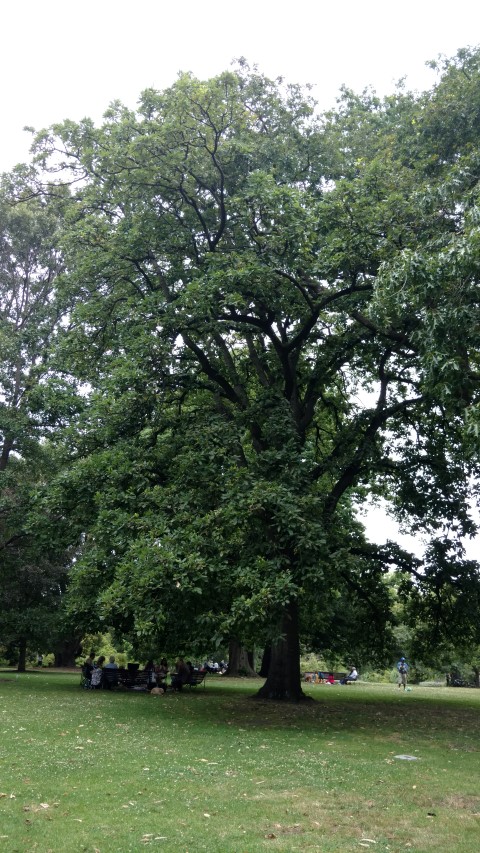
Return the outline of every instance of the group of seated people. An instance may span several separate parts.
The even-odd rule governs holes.
[[[211,659],[203,663],[203,668],[206,672],[214,674],[218,674],[223,675],[227,673],[228,669],[228,663],[223,660],[219,662]]]
[[[175,669],[170,675],[170,688],[174,690],[180,690],[190,681],[194,668],[193,664],[189,661],[185,662],[183,658],[178,658],[175,665]],[[168,663],[166,659],[162,658],[159,665],[155,665],[153,660],[149,660],[146,665],[145,671],[149,672],[149,683],[152,687],[156,686],[161,687],[165,690],[167,689],[167,684],[166,680],[169,673]]]
[[[334,684],[335,682],[334,674],[332,672],[328,673],[323,672],[319,671],[318,673],[307,673],[305,677],[305,681],[312,683],[325,683]]]
[[[166,658],[162,658],[159,664],[155,664],[153,660],[149,660],[142,671],[134,664],[129,664],[128,670],[118,667],[113,654],[109,658],[109,662],[105,663],[106,658],[102,654],[96,661],[93,652],[86,660],[82,668],[82,672],[88,687],[95,688],[110,688],[122,684],[129,687],[129,682],[134,683],[136,674],[140,672],[146,674],[146,685],[149,690],[158,687],[166,691],[167,687],[173,690],[182,690],[183,686],[188,683],[195,668],[191,662],[185,662],[182,657],[176,661],[175,670],[171,673]],[[167,678],[170,674],[170,684],[167,686]]]
[[[312,683],[329,684],[335,684],[336,682],[335,677],[333,672],[326,673],[321,671],[307,674],[305,680]],[[337,675],[340,684],[347,684],[356,681],[358,678],[358,673],[354,665],[351,665],[348,674],[341,678]]]

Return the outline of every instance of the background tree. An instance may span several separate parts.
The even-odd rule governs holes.
[[[0,555],[1,571],[0,598],[0,638],[19,649],[19,669],[24,669],[27,646],[32,652],[42,648],[58,626],[59,603],[65,588],[68,538],[60,543],[58,520],[40,510],[41,494],[59,466],[58,455],[47,442],[54,429],[68,420],[76,408],[73,381],[63,379],[51,370],[49,357],[52,344],[61,321],[61,314],[55,299],[57,278],[64,268],[56,237],[68,195],[59,187],[54,200],[34,194],[31,170],[22,167],[10,175],[3,176],[0,188]]]

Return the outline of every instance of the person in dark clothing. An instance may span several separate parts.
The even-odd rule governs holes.
[[[90,682],[93,669],[95,665],[95,654],[92,652],[87,659],[86,659],[82,668],[83,674],[89,683]]]
[[[176,663],[176,671],[172,674],[171,681],[171,687],[175,690],[181,691],[184,685],[188,683],[191,675],[191,671],[189,667],[182,658],[179,658]]]

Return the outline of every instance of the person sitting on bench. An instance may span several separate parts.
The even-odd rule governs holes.
[[[351,665],[351,667],[350,671],[346,677],[340,680],[340,684],[347,684],[350,682],[355,682],[358,678],[358,673],[354,665]]]
[[[181,691],[184,685],[188,683],[191,673],[189,666],[186,664],[182,658],[179,658],[176,663],[176,671],[172,674],[171,681],[171,687],[175,690]]]

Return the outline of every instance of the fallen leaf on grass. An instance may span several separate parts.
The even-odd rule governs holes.
[[[277,836],[273,833],[268,833],[270,834],[265,835],[265,838],[270,839],[276,839]]]

